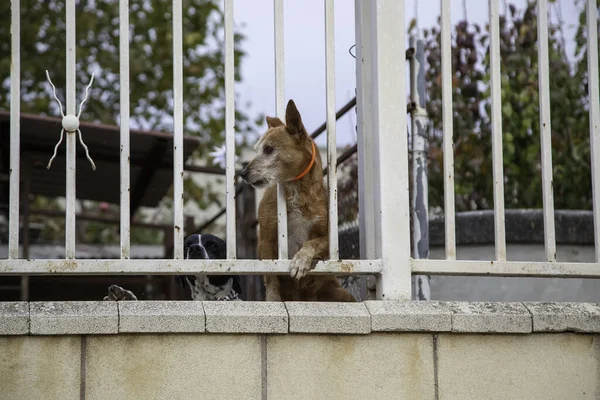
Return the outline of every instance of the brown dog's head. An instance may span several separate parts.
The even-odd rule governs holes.
[[[279,118],[266,117],[268,128],[266,132],[257,142],[254,147],[257,154],[247,166],[242,170],[240,175],[242,179],[256,188],[263,188],[293,180],[310,164],[312,153],[312,145],[302,121],[300,114],[294,102],[290,100],[287,105],[285,125]]]

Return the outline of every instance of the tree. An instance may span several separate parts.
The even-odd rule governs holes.
[[[223,14],[217,0],[183,0],[184,123],[185,134],[198,136],[205,145],[200,147],[195,157],[204,156],[203,150],[223,142],[225,106],[224,97],[224,57]],[[172,0],[130,0],[130,107],[132,128],[171,131],[173,123],[172,112],[173,59],[172,54]],[[119,123],[119,6],[116,0],[81,0],[76,5],[77,71],[77,89],[78,97],[93,73],[97,74],[81,118],[85,122]],[[47,68],[64,104],[65,74],[65,2],[57,0],[21,0],[21,112],[57,115],[59,110],[53,100],[45,75]],[[10,1],[2,1],[0,5],[0,75],[0,108],[9,108],[10,68]],[[204,204],[215,194],[205,188],[199,187],[189,178],[185,183],[187,198]],[[244,112],[237,109],[235,126],[241,143],[255,125]],[[240,81],[240,62],[244,54],[240,47],[243,36],[235,32],[235,80]],[[117,207],[112,207],[107,212],[118,214]]]
[[[505,203],[508,208],[538,208],[542,206],[537,39],[536,3],[530,0],[522,11],[512,5],[508,7],[509,13],[500,17],[500,34],[503,144],[505,187]],[[476,24],[461,21],[454,27],[452,52],[453,118],[455,153],[455,183],[457,211],[493,207],[493,192],[491,140],[489,33]],[[568,209],[590,209],[592,196],[586,83],[583,78],[585,57],[575,60],[575,68],[566,56],[561,26],[551,25],[549,29],[549,45],[552,146],[555,208]],[[443,154],[441,148],[441,127],[442,123],[440,33],[438,26],[424,32],[428,57],[427,81],[429,97],[428,111],[433,124],[430,157],[430,205],[443,206]]]

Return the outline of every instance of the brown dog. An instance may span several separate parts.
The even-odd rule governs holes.
[[[243,179],[256,188],[266,188],[258,213],[259,226],[258,245],[260,259],[277,259],[278,239],[277,216],[277,184],[284,184],[287,202],[288,230],[288,248],[290,256],[293,256],[290,267],[290,277],[265,276],[266,301],[354,301],[352,295],[343,288],[334,276],[306,276],[311,269],[313,260],[322,260],[328,257],[328,202],[327,193],[323,183],[323,173],[321,157],[314,143],[305,130],[299,113],[294,102],[289,100],[286,110],[286,124],[278,118],[267,117],[268,130],[255,144],[256,156],[240,174]]]

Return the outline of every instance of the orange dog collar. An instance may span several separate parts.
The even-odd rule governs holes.
[[[316,152],[315,145],[314,141],[310,141],[312,142],[312,153],[311,160],[307,168],[301,173],[296,177],[292,180],[295,181],[296,181],[300,179],[306,175],[310,170],[313,166],[315,161]]]

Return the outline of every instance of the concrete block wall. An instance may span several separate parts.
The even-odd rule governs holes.
[[[600,399],[600,305],[585,303],[486,303],[373,301],[350,304],[239,302],[172,302],[0,303],[0,398],[5,399],[283,399]]]

